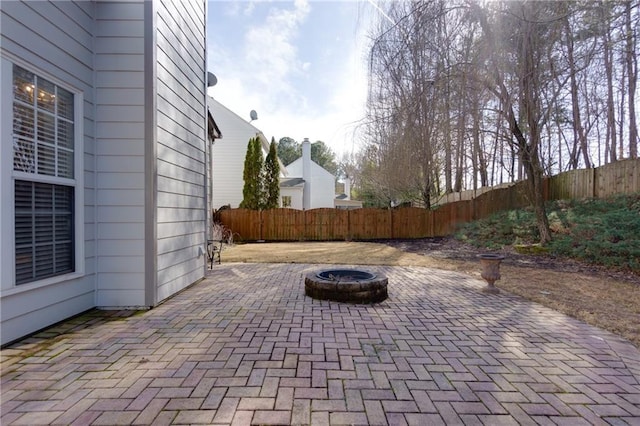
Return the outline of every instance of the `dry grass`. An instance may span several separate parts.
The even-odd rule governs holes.
[[[640,347],[640,285],[586,273],[571,273],[524,267],[505,266],[501,268],[502,279],[495,284],[505,290],[617,334],[631,341],[635,346]],[[437,258],[405,252],[383,244],[363,242],[299,242],[295,243],[270,243],[237,245],[226,247],[222,257],[223,262],[270,263],[311,263],[334,264],[412,266],[421,266],[462,272],[480,278],[479,263]]]

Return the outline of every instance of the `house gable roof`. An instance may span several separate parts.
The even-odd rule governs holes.
[[[311,161],[311,166],[314,172],[320,172],[321,174],[325,174],[335,180],[335,176],[312,160]],[[300,170],[300,173],[302,173],[302,156],[288,165],[288,169],[293,170]]]
[[[212,113],[218,120],[223,128],[226,126],[234,126],[243,130],[247,134],[258,137],[265,153],[268,153],[270,146],[270,142],[260,130],[248,122],[212,97],[208,97],[208,104]],[[280,159],[278,158],[281,173],[284,177],[288,175],[287,169]],[[241,141],[246,145],[248,142],[248,138],[246,141]]]
[[[283,187],[292,187],[297,186],[304,183],[305,181],[304,179],[300,178],[285,178],[287,179],[282,179],[280,182],[280,186]]]

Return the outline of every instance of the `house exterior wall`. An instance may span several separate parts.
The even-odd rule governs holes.
[[[5,344],[39,329],[94,307],[115,308],[151,306],[204,277],[206,266],[206,159],[207,155],[206,70],[206,1],[126,1],[45,1],[3,2],[0,11],[0,87],[2,91],[0,110],[0,200],[0,311],[1,343]],[[12,75],[13,63],[74,94],[75,106],[74,196],[75,268],[73,272],[15,285],[14,186],[17,172],[13,170],[13,116]]]
[[[301,211],[303,208],[303,186],[297,186],[295,187],[280,187],[280,197],[281,201],[280,204],[282,204],[282,197],[287,196],[291,196],[291,204],[288,208],[296,209]]]
[[[335,190],[335,179],[333,175],[313,161],[311,161],[311,181],[312,179],[311,192],[310,209],[319,208],[334,208]],[[303,162],[301,157],[287,166],[287,169],[289,177],[303,176]]]
[[[212,209],[218,209],[224,205],[230,204],[231,208],[238,208],[243,199],[242,193],[244,184],[243,175],[245,157],[249,139],[255,137],[260,131],[215,100],[209,97],[209,107],[213,116],[218,124],[223,135],[222,139],[216,140],[212,148]]]
[[[0,343],[4,344],[46,326],[93,307],[96,269],[95,153],[95,103],[93,61],[93,39],[95,4],[79,2],[12,2],[3,2],[0,11],[1,102],[0,193],[2,204],[0,211]],[[13,202],[14,192],[12,133],[12,67],[14,63],[73,92],[75,96],[75,124],[76,128],[75,175],[77,182],[75,194],[75,227],[76,231],[75,272],[27,284],[15,285],[14,212]]]
[[[100,307],[145,306],[145,192],[145,69],[144,30],[145,10],[143,1],[135,2],[96,2],[95,40],[96,144],[96,195],[95,206],[97,217],[97,266],[96,305]]]
[[[204,277],[205,271],[206,226],[207,221],[206,196],[207,115],[206,82],[206,26],[205,1],[182,2],[164,0],[157,2],[157,128],[157,301],[160,301]]]

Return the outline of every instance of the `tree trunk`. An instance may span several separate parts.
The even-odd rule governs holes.
[[[574,58],[573,33],[572,35],[568,17],[565,20],[565,26],[567,45],[567,53],[569,66],[572,108],[573,121],[574,147],[571,160],[572,168],[578,169],[579,156],[575,148],[578,143],[583,156],[586,169],[592,167],[588,153],[587,138],[582,123],[580,111],[578,89],[576,74],[577,73]]]
[[[638,134],[635,107],[635,95],[638,75],[637,62],[637,56],[635,52],[635,47],[636,39],[632,30],[631,7],[631,1],[627,1],[625,10],[626,44],[626,58],[628,85],[628,91],[629,97],[628,101],[629,111],[629,152],[631,158],[638,158]]]
[[[444,118],[444,133],[445,165],[444,169],[445,173],[445,193],[449,193],[453,192],[453,178],[452,151],[451,134],[450,111],[449,91],[447,88],[445,95]]]
[[[519,90],[519,104],[522,108],[520,114],[524,116],[529,127],[530,141],[526,139],[519,125],[514,112],[511,94],[507,88],[500,69],[495,61],[492,61],[493,92],[498,96],[503,108],[503,113],[509,124],[511,132],[516,140],[515,144],[522,165],[526,172],[530,198],[535,212],[541,245],[551,241],[551,234],[545,207],[543,187],[543,173],[539,157],[539,149],[540,135],[538,125],[540,114],[539,106],[538,81],[540,71],[537,71],[537,59],[535,55],[538,47],[537,30],[535,20],[521,20],[521,42],[518,53],[520,85]],[[480,24],[488,39],[495,45],[496,41],[484,11],[478,7],[478,15]],[[535,7],[525,3],[524,8]]]
[[[422,195],[424,206],[427,209],[431,209],[431,182],[430,177],[426,174]]]
[[[527,142],[518,124],[511,107],[509,114],[510,127],[512,132],[516,139],[522,158],[522,162],[526,172],[527,184],[530,200],[533,205],[541,244],[546,244],[552,239],[547,216],[544,197],[543,178],[542,168],[539,161],[539,157],[537,149],[531,142]]]
[[[607,85],[607,128],[606,149],[608,149],[610,162],[617,161],[616,129],[615,114],[613,78],[613,53],[611,47],[611,34],[609,10],[602,12],[606,13],[606,24],[605,33],[603,37],[604,51],[603,50],[605,68]],[[601,7],[611,7],[605,4]]]
[[[458,121],[456,151],[456,169],[454,185],[454,192],[461,192],[463,187],[463,178],[466,172],[465,161],[466,158],[465,153],[466,152],[465,145],[465,123],[466,114],[459,114]]]
[[[477,99],[475,97],[472,111],[473,125],[473,129],[472,133],[474,152],[473,160],[474,168],[474,189],[478,189],[475,181],[478,173],[480,176],[480,186],[483,187],[489,185],[487,173],[487,164],[483,150],[480,143],[480,129],[479,106]]]

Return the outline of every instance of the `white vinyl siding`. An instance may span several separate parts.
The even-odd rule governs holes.
[[[4,203],[0,213],[0,334],[3,344],[91,308],[128,308],[154,305],[205,275],[206,181],[207,130],[206,99],[206,1],[183,2],[176,0],[118,0],[112,1],[2,1],[0,29],[1,84],[0,113],[0,196]],[[12,135],[13,127],[13,99],[11,95],[13,63],[74,94],[75,143],[73,151],[73,178],[59,174],[65,171],[57,154],[64,154],[66,148],[44,143],[57,163],[44,163],[46,175],[38,176],[37,184],[56,185],[63,183],[74,185],[73,201],[74,271],[16,285],[14,195],[16,178],[27,170],[14,171]],[[37,202],[33,187],[30,201],[23,190],[21,219],[26,222],[30,206]],[[58,212],[55,203],[48,213],[52,221],[68,212]]]
[[[145,292],[144,267],[146,259],[144,247],[145,204],[145,152],[144,23],[144,2],[96,2],[96,36],[94,41],[96,78],[96,184],[98,275],[96,305],[100,307],[137,307],[145,305]]]
[[[218,209],[225,205],[229,205],[233,208],[238,208],[243,198],[242,192],[244,184],[243,175],[244,163],[249,140],[259,134],[259,130],[239,116],[212,98],[209,98],[209,107],[212,115],[224,136],[215,142],[212,148],[212,209]]]
[[[334,208],[335,190],[335,177],[329,172],[313,161],[311,163],[311,178],[312,182],[311,189],[311,209],[318,208]],[[303,176],[303,163],[302,158],[299,158],[287,166],[288,177]]]
[[[0,308],[1,344],[5,343],[94,306],[95,277],[94,272],[93,210],[91,202],[94,197],[93,176],[94,153],[93,124],[93,56],[92,52],[94,7],[92,3],[3,1],[0,10],[2,84],[0,168],[0,195],[4,205],[0,212]],[[41,138],[40,156],[33,169],[18,168],[14,170],[12,137],[14,112],[12,90],[12,80],[14,65],[37,75],[49,93],[57,87],[73,95],[74,114],[64,119],[65,123],[54,120],[55,110],[41,108],[41,121],[54,126],[49,128],[73,132],[73,148],[64,146],[63,133],[49,132],[47,138]],[[28,219],[34,225],[41,220],[28,217],[34,202],[58,202],[44,195],[55,196],[54,188],[61,184],[74,190],[72,206],[73,222],[64,226],[73,226],[73,243],[75,256],[64,268],[48,267],[55,263],[55,251],[51,251],[49,264],[39,271],[31,271],[33,277],[16,279],[16,237],[15,222],[17,213],[22,224]],[[45,240],[38,240],[44,245],[31,247],[26,244],[21,247],[46,260]],[[44,209],[32,212],[48,216],[53,227],[58,212],[42,204]],[[15,194],[16,182],[25,181],[32,189],[30,201],[26,189]],[[49,231],[40,227],[37,231],[55,245]],[[14,194],[19,196],[22,204],[18,210],[14,207]],[[30,115],[24,104],[15,112]],[[62,219],[58,217],[58,226],[62,226]],[[21,240],[26,234],[17,236]]]
[[[202,278],[204,274],[205,227],[207,214],[205,177],[207,138],[205,44],[206,20],[204,2],[184,2],[161,0],[157,5],[157,135],[157,269],[157,301],[160,301]]]
[[[281,197],[284,198],[285,196],[290,198],[291,204],[287,207],[292,209],[303,210],[303,185],[293,187],[281,187],[280,189]]]

